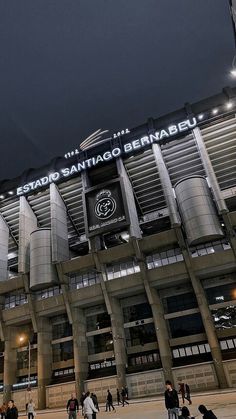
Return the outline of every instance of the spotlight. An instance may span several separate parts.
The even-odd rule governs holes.
[[[4,195],[0,195],[0,199],[4,199]]]
[[[236,78],[236,68],[233,68],[230,72],[231,76]]]
[[[233,107],[233,103],[232,102],[228,102],[226,105],[227,110],[228,109],[231,109]]]
[[[202,120],[204,118],[204,114],[202,113],[198,115],[198,120]]]
[[[13,195],[15,193],[13,191],[9,191],[8,193],[9,195]]]
[[[212,111],[212,114],[215,115],[218,113],[218,109],[216,108],[215,107]]]

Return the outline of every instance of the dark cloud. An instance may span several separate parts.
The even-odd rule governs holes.
[[[56,155],[61,155],[75,146],[85,137],[99,128],[116,130],[141,124],[150,116],[156,117],[182,106],[186,101],[192,102],[216,93],[233,82],[229,77],[229,71],[234,52],[233,33],[227,1],[216,0],[41,0],[36,2],[31,0],[12,0],[0,2],[0,148],[1,157],[0,178],[12,177],[29,167],[41,165]]]

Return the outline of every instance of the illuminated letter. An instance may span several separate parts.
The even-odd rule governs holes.
[[[106,161],[110,160],[111,158],[112,160],[112,156],[110,151],[108,151],[103,154],[103,159]]]
[[[150,138],[151,143],[153,143],[155,141],[159,141],[159,132],[157,131],[156,130],[155,134],[150,134],[149,138]]]
[[[197,121],[195,117],[192,118],[192,124],[190,119],[189,119],[186,121],[189,127],[189,128],[193,128],[197,125]]]
[[[101,155],[97,155],[96,160],[96,164],[100,163],[98,162],[103,162],[103,159]]]
[[[61,170],[62,175],[65,177],[69,176],[70,172],[69,174],[69,168],[65,168]]]
[[[112,151],[112,155],[113,157],[117,157],[120,156],[121,152],[121,149],[117,147],[118,148],[114,148]]]
[[[140,141],[142,146],[149,145],[150,144],[150,140],[148,136],[145,136],[141,138]]]
[[[134,140],[132,143],[133,149],[137,149],[141,147],[140,142],[139,140]]]
[[[17,195],[22,195],[23,193],[22,187],[18,187],[17,190]]]
[[[72,165],[70,171],[70,175],[74,174],[72,173],[77,173],[78,170],[77,169],[75,165]]]
[[[179,123],[178,126],[180,132],[184,131],[188,129],[187,125],[187,121],[183,121]]]
[[[166,137],[167,137],[168,139],[169,135],[167,132],[166,130],[165,132],[164,128],[162,131],[161,129],[160,135],[160,139],[162,139]]]
[[[125,153],[127,153],[131,151],[132,151],[132,147],[131,143],[127,143],[124,145],[124,149]]]
[[[78,167],[78,171],[86,170],[85,169],[85,161],[81,162],[79,162],[77,166]]]
[[[41,183],[41,185],[45,185],[48,184],[49,180],[48,177],[44,177],[40,179]]]
[[[176,125],[173,125],[169,127],[168,130],[170,135],[174,135],[178,133],[178,129],[177,129]]]
[[[60,177],[60,174],[58,172],[54,172],[52,175],[52,179],[53,181],[57,181]]]

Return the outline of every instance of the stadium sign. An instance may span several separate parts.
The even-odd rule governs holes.
[[[192,129],[197,125],[197,121],[195,117],[192,117],[170,126],[130,142],[125,143],[118,147],[108,150],[101,154],[96,154],[92,157],[83,160],[69,166],[63,168],[58,171],[56,171],[18,187],[16,192],[18,196],[26,194],[44,187],[53,182],[57,182],[63,178],[67,178],[88,169],[92,168],[101,163],[104,163],[119,157],[124,154],[128,154],[139,150],[154,143],[157,143],[163,140],[167,140],[176,136],[177,135]]]

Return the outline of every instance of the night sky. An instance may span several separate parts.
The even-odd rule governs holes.
[[[134,127],[145,122],[148,117],[156,117],[181,107],[186,102],[194,102],[219,92],[224,86],[236,84],[229,75],[232,60],[235,53],[232,27],[227,0],[21,0],[0,0],[0,150],[1,156],[0,179],[9,178],[19,175],[25,169],[42,165],[51,159],[73,149],[86,137],[99,128],[115,130]]]

